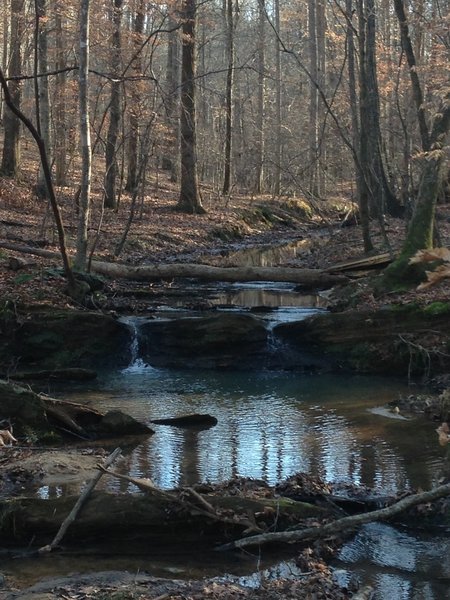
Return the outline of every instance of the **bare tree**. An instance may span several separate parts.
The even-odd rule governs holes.
[[[119,78],[121,67],[121,30],[122,10],[123,0],[113,0],[112,13],[112,23],[113,27],[112,38],[111,61],[111,69],[113,78],[111,82],[111,92],[109,108],[109,124],[106,142],[105,163],[105,180],[104,207],[115,209],[117,206],[116,181],[117,177],[117,150],[119,127],[121,115],[121,82]]]
[[[79,94],[80,116],[80,135],[82,158],[81,188],[79,200],[79,219],[77,237],[77,248],[75,262],[76,269],[82,271],[86,269],[88,234],[88,227],[90,212],[91,164],[91,143],[88,98],[88,84],[89,64],[90,0],[81,0],[80,13],[80,42],[79,65]]]
[[[47,0],[35,0],[36,27],[35,28],[35,80],[36,116],[37,128],[42,138],[45,145],[48,159],[51,164],[50,145],[50,112],[49,83],[46,75],[38,79],[37,74],[38,70],[43,76],[48,70],[48,43],[47,10]],[[46,198],[48,194],[44,171],[41,163],[39,171],[37,187],[37,195],[42,198]]]
[[[181,178],[180,194],[176,209],[184,212],[200,214],[206,212],[202,205],[199,190],[197,170],[196,116],[195,103],[195,92],[196,88],[195,79],[196,27],[196,0],[184,0],[182,15],[183,19],[182,32],[182,59],[181,82],[181,106],[180,129],[181,139],[180,144]]]
[[[20,119],[10,110],[6,110],[4,114],[4,141],[2,159],[1,172],[3,175],[18,178],[20,169]],[[24,29],[24,18],[23,14],[25,2],[24,0],[11,0],[10,43],[10,50],[9,67],[8,71],[9,77],[20,76],[22,65],[21,46]],[[22,82],[18,79],[12,79],[9,86],[9,91],[13,104],[20,110],[22,94]]]

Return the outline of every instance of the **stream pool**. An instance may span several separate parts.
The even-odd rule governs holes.
[[[122,472],[138,477],[149,477],[159,486],[166,489],[202,481],[219,482],[238,476],[262,479],[273,485],[297,472],[316,474],[328,481],[370,486],[383,497],[405,489],[428,488],[437,485],[443,470],[444,450],[439,446],[433,423],[388,411],[384,405],[415,391],[402,380],[346,374],[307,374],[288,371],[211,371],[160,369],[145,364],[137,355],[131,365],[120,371],[101,373],[97,380],[88,383],[52,384],[45,392],[53,396],[88,404],[101,410],[120,409],[149,424],[152,420],[194,413],[208,413],[218,419],[218,425],[206,429],[180,428],[151,424],[156,434],[122,445],[125,460],[121,466]],[[448,532],[433,533],[401,530],[385,524],[372,524],[363,528],[354,539],[345,545],[335,563],[336,575],[344,584],[352,577],[375,586],[377,599],[414,600],[442,600],[450,597],[450,537]],[[249,585],[254,585],[265,566],[260,556],[247,555],[179,556],[137,549],[125,556],[120,548],[111,548],[111,554],[77,555],[61,555],[38,560],[7,561],[0,570],[22,582],[73,572],[125,569],[132,571],[146,571],[159,576],[201,577],[233,573]],[[274,302],[279,311],[268,318],[268,328],[277,314],[288,321],[296,316],[290,299]],[[43,498],[80,490],[66,486],[40,487],[36,492]],[[243,291],[230,288],[216,298],[216,304],[234,305],[236,291],[241,304]],[[137,491],[131,484],[104,478],[100,484],[120,492]],[[287,562],[274,566],[272,572],[295,576],[295,569]],[[320,302],[309,302],[309,308],[304,308],[305,316],[320,307]],[[252,306],[272,304],[259,296]]]
[[[209,413],[218,419],[218,425],[204,430],[152,425],[156,434],[124,449],[126,460],[122,465],[122,472],[153,479],[157,485],[166,488],[203,481],[219,482],[236,476],[259,478],[273,484],[299,471],[317,474],[326,480],[370,486],[382,495],[393,494],[406,488],[428,488],[437,484],[442,472],[444,452],[437,442],[434,424],[389,412],[383,405],[413,391],[402,381],[378,377],[342,375],[308,375],[289,372],[229,372],[156,369],[137,360],[130,367],[118,372],[103,373],[95,382],[51,389],[49,393],[75,401],[84,402],[105,410],[119,408],[148,423],[153,419],[192,413]],[[437,534],[403,531],[385,524],[372,524],[363,528],[353,540],[345,545],[335,563],[336,575],[343,583],[355,579],[375,586],[378,598],[442,600],[449,597],[450,569],[450,537],[444,532]],[[199,577],[227,572],[243,577],[243,582],[256,582],[249,575],[261,558],[249,556],[243,561],[235,557],[154,555],[136,549],[132,556],[123,556],[117,548],[118,555],[89,557],[68,556],[41,562],[42,569],[62,571],[118,568],[144,570],[163,576]],[[110,479],[102,484],[119,492],[135,491],[132,485]],[[77,490],[44,487],[37,492],[44,497]],[[32,570],[32,563],[26,561],[13,569]],[[284,572],[295,576],[295,567],[285,562]]]

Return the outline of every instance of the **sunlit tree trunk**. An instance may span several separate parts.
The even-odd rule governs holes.
[[[79,99],[80,121],[80,136],[82,159],[81,188],[79,202],[79,219],[77,237],[77,245],[75,263],[75,268],[83,272],[86,268],[88,233],[88,227],[90,212],[91,163],[91,148],[88,95],[89,54],[90,4],[89,0],[81,0],[80,15],[80,42],[79,65]]]
[[[111,55],[111,69],[112,73],[116,78],[111,83],[111,91],[109,111],[109,124],[106,143],[105,162],[105,183],[104,204],[106,208],[117,208],[116,180],[117,178],[117,148],[121,111],[121,82],[117,79],[120,73],[121,61],[121,30],[122,10],[123,0],[113,0],[112,17],[113,29]]]
[[[180,132],[181,136],[180,145],[181,178],[180,193],[177,209],[183,212],[194,213],[204,213],[199,191],[197,167],[196,126],[195,95],[196,86],[195,81],[196,23],[196,0],[184,0],[183,7],[182,45],[181,100]]]
[[[2,175],[13,177],[18,177],[20,169],[20,120],[9,109],[5,109],[4,114],[4,139],[1,170]],[[24,31],[24,17],[23,13],[25,5],[24,0],[11,0],[10,49],[9,66],[8,73],[9,77],[17,76],[21,74],[22,61],[21,50],[22,38]],[[22,85],[20,81],[14,80],[9,82],[9,89],[12,101],[14,105],[20,108],[22,95]]]

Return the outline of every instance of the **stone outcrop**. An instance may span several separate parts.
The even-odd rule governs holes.
[[[142,325],[139,331],[140,352],[144,360],[157,367],[190,368],[194,367],[207,368],[247,368],[255,365],[264,358],[267,342],[267,330],[259,320],[250,315],[222,312],[211,316],[150,321]]]
[[[395,374],[403,376],[409,374],[427,374],[443,372],[450,370],[450,307],[439,303],[439,307],[431,305],[424,309],[413,305],[395,306],[375,311],[363,311],[339,313],[328,313],[311,317],[303,321],[279,325],[274,330],[275,336],[288,346],[303,353],[303,359],[322,368],[326,363],[330,369],[348,369],[363,373]]]
[[[38,308],[21,311],[3,312],[0,319],[0,332],[2,339],[0,343],[0,369],[10,373],[12,368],[60,369],[66,367],[104,367],[125,366],[129,360],[129,329],[112,316],[99,313],[77,310],[54,310],[50,308]]]

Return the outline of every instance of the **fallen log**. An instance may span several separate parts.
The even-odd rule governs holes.
[[[322,526],[290,531],[266,533],[236,540],[218,547],[216,550],[223,551],[270,543],[291,543],[333,536],[355,529],[366,523],[390,519],[404,511],[420,504],[425,504],[450,495],[450,483],[425,492],[411,495],[388,507],[367,513],[342,518]]]
[[[77,518],[76,526],[69,528],[64,539],[65,545],[81,542],[84,546],[89,538],[98,541],[125,540],[144,539],[148,542],[173,544],[177,545],[183,541],[191,543],[209,540],[208,544],[213,546],[242,533],[247,527],[246,519],[253,524],[253,518],[258,527],[287,527],[306,518],[322,518],[330,513],[319,507],[282,498],[259,498],[221,494],[202,494],[205,503],[201,502],[188,490],[171,491],[152,489],[150,483],[146,493],[112,493],[101,491],[94,491],[87,500]],[[62,496],[44,499],[36,497],[30,498],[17,497],[0,499],[0,535],[3,546],[14,545],[32,540],[34,545],[39,547],[51,542],[76,501],[78,496]],[[233,520],[233,515],[243,516],[243,520]],[[229,517],[228,522],[220,517]],[[179,499],[174,501],[173,494]],[[139,479],[140,485],[146,485]]]
[[[91,270],[95,273],[115,279],[127,279],[137,281],[168,280],[179,278],[191,278],[209,281],[225,281],[229,282],[260,281],[289,282],[309,287],[329,287],[348,280],[346,276],[336,273],[331,273],[318,269],[306,269],[286,267],[219,267],[201,264],[183,263],[133,266],[117,263],[111,263],[100,261],[92,261]],[[22,245],[18,245],[7,242],[0,242],[0,247],[24,253],[28,253],[49,258],[59,258],[58,253]]]

